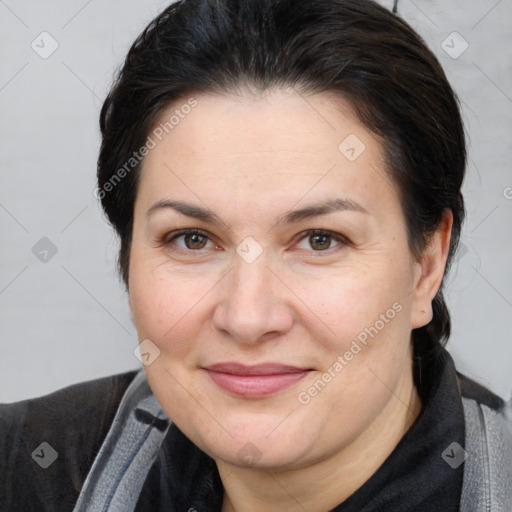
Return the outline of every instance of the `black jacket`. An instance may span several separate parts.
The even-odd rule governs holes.
[[[72,510],[90,468],[111,424],[122,396],[137,371],[125,373],[76,384],[42,397],[0,406],[0,476],[0,512],[50,511],[61,512]],[[58,453],[59,462],[43,470],[34,460],[31,455],[42,442],[48,442]]]
[[[106,437],[122,398],[129,385],[142,369],[70,386],[43,397],[0,406],[0,512],[9,511],[72,511],[94,460]],[[478,408],[500,414],[505,404],[501,399],[482,386],[456,372],[449,354],[442,365],[424,370],[421,392],[424,406],[419,418],[382,467],[352,496],[335,510],[341,512],[355,511],[400,510],[428,511],[433,510],[475,512],[508,511],[492,504],[485,510],[462,508],[461,498],[464,464],[451,468],[442,459],[448,460],[442,452],[453,441],[464,447],[466,435],[462,399]],[[168,425],[140,409],[135,409],[135,418],[163,432],[161,447],[146,477],[136,507],[137,511],[180,510],[185,505],[189,509],[219,511],[222,492],[221,481],[212,460],[197,448],[173,424]],[[494,503],[491,481],[483,499]],[[58,460],[43,468],[52,458],[52,448],[58,455]],[[504,448],[511,449],[512,437],[506,437]],[[199,496],[199,489],[207,489],[208,496]],[[468,497],[474,483],[469,482]]]

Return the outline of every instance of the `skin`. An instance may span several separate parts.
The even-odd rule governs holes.
[[[421,402],[413,382],[411,330],[427,324],[432,318],[432,301],[442,281],[453,220],[449,209],[421,259],[416,260],[408,249],[405,222],[399,197],[386,172],[381,142],[359,122],[348,104],[326,92],[305,98],[291,90],[278,89],[261,96],[245,92],[239,95],[195,94],[198,105],[145,156],[135,207],[129,278],[130,304],[140,340],[150,339],[161,353],[145,370],[151,388],[166,414],[196,445],[215,459],[224,485],[223,511],[327,511],[343,501],[363,484],[385,460],[421,412]],[[302,380],[279,392],[263,398],[244,398],[230,394],[216,385],[202,367],[229,360],[253,365],[271,361],[312,370]],[[306,405],[298,399],[350,348],[352,341],[398,302],[402,308]],[[358,202],[368,213],[346,210],[317,215],[286,224],[276,221],[291,211],[337,197]],[[161,200],[180,201],[211,210],[221,219],[217,223],[188,216],[170,207],[147,211]],[[254,238],[264,251],[253,263],[247,263],[235,250],[248,235]],[[337,147],[350,134],[355,134],[367,148],[352,162]],[[177,229],[202,229],[209,238],[173,237]],[[314,228],[342,235],[348,239],[345,244],[328,235],[312,239],[306,232]],[[162,117],[164,121],[185,100],[171,104]],[[253,455],[251,462],[238,454],[244,449]]]

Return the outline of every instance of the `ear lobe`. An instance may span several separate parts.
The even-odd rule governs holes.
[[[450,209],[445,209],[442,218],[436,231],[431,237],[420,259],[417,264],[420,268],[419,276],[414,284],[413,297],[411,315],[411,329],[418,328],[428,324],[433,318],[432,302],[440,288],[444,274],[450,245],[451,233],[453,222],[453,215]]]

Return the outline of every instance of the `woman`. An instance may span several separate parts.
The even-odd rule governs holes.
[[[465,211],[461,191],[466,159],[464,136],[457,100],[437,60],[413,30],[399,18],[370,0],[191,0],[170,5],[136,40],[101,112],[102,145],[99,158],[97,195],[120,240],[119,264],[140,341],[142,370],[76,385],[47,396],[1,407],[3,468],[0,502],[5,510],[340,511],[512,511],[512,430],[505,418],[503,400],[457,372],[444,344],[450,336],[450,318],[442,294],[443,279],[456,250]]]

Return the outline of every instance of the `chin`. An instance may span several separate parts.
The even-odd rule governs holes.
[[[276,443],[262,442],[239,439],[229,446],[225,446],[225,450],[219,450],[219,446],[215,447],[214,452],[209,454],[215,459],[219,459],[232,465],[245,468],[262,469],[268,470],[273,469],[282,469],[287,467],[294,466],[303,458],[303,454],[297,453],[297,446],[292,446],[287,443],[284,444],[280,441]]]
[[[239,467],[270,469],[277,469],[292,465],[300,464],[314,448],[314,442],[315,436],[311,436],[311,442],[304,438],[305,433],[301,425],[290,423],[285,428],[282,416],[278,421],[274,415],[264,418],[259,414],[225,420],[222,424],[226,430],[232,434],[231,436],[224,431],[214,433],[210,430],[202,432],[196,430],[197,438],[194,434],[190,439],[211,457]],[[259,415],[259,419],[254,417]]]

